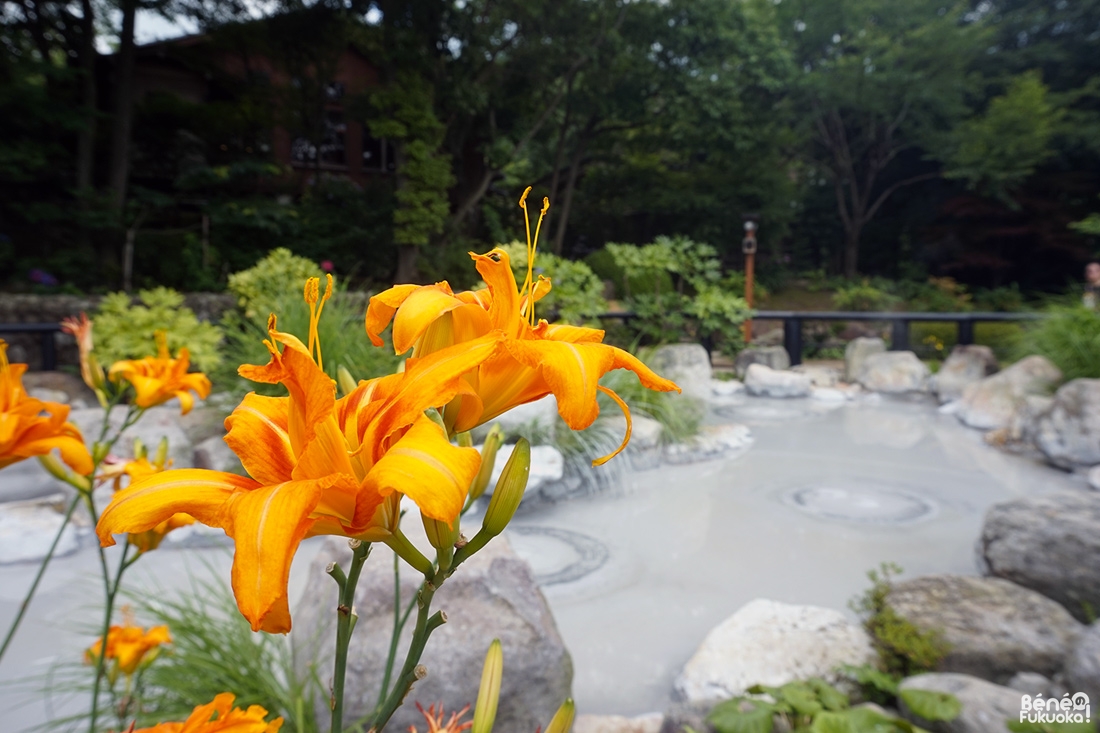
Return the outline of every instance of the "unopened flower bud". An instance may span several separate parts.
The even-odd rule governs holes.
[[[91,490],[91,484],[87,477],[78,475],[62,462],[54,453],[51,453],[39,456],[39,461],[48,472],[56,478],[65,482],[82,492],[86,492]]]
[[[156,453],[152,462],[159,469],[163,470],[165,467],[168,460],[168,452],[169,444],[166,436],[161,438],[158,444]]]
[[[337,381],[341,394],[346,396],[357,388],[357,382],[348,370],[341,364],[337,369]]]
[[[453,527],[444,521],[434,519],[422,514],[422,520],[426,535],[430,543],[437,551],[440,568],[445,571],[449,568],[453,557],[455,543],[457,539],[459,520],[455,519]]]
[[[134,459],[142,459],[147,457],[147,449],[143,441],[139,438],[134,438],[132,444],[132,452]]]
[[[564,703],[560,706],[549,724],[545,729],[545,733],[569,733],[573,724],[575,713],[575,706],[572,699],[566,699]]]
[[[497,483],[483,521],[483,530],[491,536],[499,535],[503,531],[514,515],[522,499],[529,478],[531,452],[529,442],[523,438],[519,438]]]
[[[470,733],[491,733],[495,720],[502,683],[503,663],[503,654],[500,639],[494,639],[487,652],[484,662],[478,696],[476,702],[473,721]]]
[[[481,451],[481,465],[479,471],[470,487],[468,496],[471,503],[484,493],[492,474],[497,454],[503,442],[504,434],[499,425],[494,424],[487,435]]]

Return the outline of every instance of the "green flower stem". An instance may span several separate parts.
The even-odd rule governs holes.
[[[108,566],[104,547],[98,547],[106,597],[100,649],[100,653],[97,657],[92,697],[92,705],[89,723],[89,733],[95,733],[99,710],[99,698],[106,660],[107,643],[115,602],[124,572],[140,555],[134,558],[127,558],[131,547],[128,537],[123,546],[122,554],[112,582]],[[94,524],[99,522],[90,493],[87,497]]]
[[[431,604],[436,588],[434,581],[443,582],[442,574],[437,573],[436,577],[424,584],[417,596],[418,613],[410,647],[396,683],[379,711],[371,722],[370,731],[379,731],[387,724],[396,710],[402,703],[415,682],[422,678],[427,672],[419,663],[426,644],[432,632],[446,621],[446,617],[441,611],[429,616]]]
[[[337,614],[336,644],[332,693],[330,702],[332,713],[330,733],[343,733],[344,691],[348,649],[356,618],[353,613],[355,591],[363,565],[370,552],[370,544],[352,539],[349,543],[353,550],[352,562],[346,577],[337,565],[330,572],[340,587],[340,596]]]
[[[378,697],[373,711],[357,722],[357,725],[361,725],[380,711],[386,699],[396,657],[400,636],[418,599],[414,596],[402,612],[400,602],[400,557],[394,553],[394,623],[383,678]]]
[[[70,503],[68,509],[48,551],[41,563],[30,587],[21,604],[20,608],[9,629],[0,648],[0,659],[1,661],[10,644],[27,610],[41,580],[55,552],[64,531],[68,525],[75,510],[81,498],[82,494],[78,491]]]

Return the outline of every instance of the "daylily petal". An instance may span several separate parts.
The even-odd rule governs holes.
[[[392,335],[395,353],[402,354],[412,347],[434,321],[441,316],[465,304],[450,293],[448,287],[446,292],[436,286],[423,286],[410,293],[394,317]]]
[[[571,429],[578,430],[588,427],[598,416],[599,410],[596,398],[598,380],[614,366],[613,347],[601,344],[576,344],[564,342],[537,340],[508,340],[505,345],[508,351],[518,362],[538,370],[549,389],[557,398],[559,414]]]
[[[411,293],[422,287],[415,284],[401,284],[388,289],[370,298],[365,318],[365,330],[373,345],[377,347],[384,343],[380,336],[392,319],[397,309]]]
[[[453,446],[440,426],[429,418],[422,415],[401,439],[396,442],[374,466],[367,478],[367,484],[376,488],[379,493],[385,495],[398,491],[410,497],[418,506],[423,515],[452,524],[460,512],[465,501],[468,488],[480,469],[480,455],[476,449]]]
[[[96,531],[102,546],[114,545],[113,534],[142,532],[153,528],[180,512],[188,514],[206,525],[224,528],[223,509],[228,499],[235,492],[254,490],[261,486],[255,480],[229,473],[200,469],[178,469],[154,474],[134,483],[115,494],[100,518]]]
[[[225,530],[235,541],[236,548],[232,573],[232,583],[239,610],[249,620],[253,631],[263,630],[272,633],[287,633],[291,627],[287,593],[287,584],[291,563],[298,546],[314,522],[309,516],[317,504],[326,485],[321,481],[304,479],[232,494],[225,506]]]
[[[642,385],[651,390],[666,392],[674,391],[678,393],[682,392],[681,388],[672,381],[659,376],[641,361],[629,353],[621,349],[612,347],[613,363],[612,369],[624,368],[634,372],[638,377]]]
[[[470,251],[470,256],[474,259],[476,268],[485,281],[492,296],[489,311],[490,319],[493,327],[501,330],[508,336],[514,338],[519,334],[519,325],[523,323],[520,313],[520,299],[514,275],[511,269],[509,257],[506,251],[498,248],[483,256]]]
[[[605,335],[604,330],[561,324],[549,324],[545,321],[541,321],[538,328],[536,328],[536,333],[544,338],[556,341],[575,343],[601,343]]]
[[[248,474],[264,485],[271,485],[291,480],[295,461],[289,435],[288,420],[289,399],[285,397],[268,397],[250,393],[224,422],[228,432],[225,437],[225,442],[238,457]]]

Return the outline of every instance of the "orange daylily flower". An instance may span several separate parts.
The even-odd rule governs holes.
[[[410,361],[404,372],[361,383],[351,394],[336,400],[333,381],[321,370],[316,325],[324,300],[318,298],[316,281],[306,290],[312,313],[309,346],[292,335],[277,331],[274,315],[269,322],[271,362],[263,366],[242,365],[238,373],[253,381],[284,384],[290,396],[278,398],[249,394],[226,420],[226,442],[239,457],[249,476],[199,469],[170,470],[147,477],[115,495],[96,528],[103,545],[113,544],[112,533],[146,531],[181,511],[208,525],[223,528],[236,544],[232,581],[239,608],[255,630],[284,633],[291,628],[286,582],[295,550],[304,538],[328,533],[367,541],[395,539],[401,494],[417,503],[423,515],[453,525],[481,463],[477,450],[452,446],[444,429],[425,414],[427,408],[443,406],[467,386],[461,377],[491,356],[500,347],[500,335],[492,334]]]
[[[158,626],[145,630],[138,626],[128,624],[124,626],[111,626],[107,635],[106,652],[106,659],[116,661],[120,672],[128,676],[133,675],[150,653],[155,651],[161,644],[171,643],[171,636],[167,626]],[[95,664],[103,650],[103,639],[99,638],[85,653],[85,661],[89,664]]]
[[[236,696],[230,693],[220,693],[212,702],[202,705],[196,706],[186,721],[161,723],[152,727],[136,730],[131,733],[278,733],[284,720],[279,716],[269,722],[265,722],[268,711],[260,705],[253,705],[244,710],[232,707]]]
[[[597,391],[604,392],[620,406],[627,419],[627,432],[622,444],[612,453],[594,462],[599,466],[625,449],[631,433],[630,411],[618,395],[597,382],[611,369],[625,368],[634,372],[645,387],[660,391],[681,391],[676,384],[657,375],[630,353],[603,343],[604,330],[540,322],[534,325],[534,303],[549,290],[549,280],[532,278],[533,245],[529,245],[528,274],[523,289],[518,288],[506,251],[498,248],[484,255],[470,253],[489,290],[454,294],[446,282],[424,286],[399,285],[371,298],[366,317],[366,329],[373,343],[380,344],[379,333],[393,320],[393,342],[397,354],[414,347],[417,356],[493,332],[504,334],[504,348],[465,377],[468,387],[445,411],[446,422],[460,432],[488,421],[514,407],[553,394],[557,397],[559,414],[572,430],[586,429],[598,417]]]
[[[9,364],[7,357],[7,343],[0,338],[0,469],[29,457],[49,454],[55,448],[59,450],[62,460],[78,474],[86,475],[92,472],[94,465],[78,427],[66,421],[70,409],[68,405],[43,401],[30,397],[23,388],[22,377],[27,368],[27,364]]]
[[[157,331],[158,356],[134,360],[119,361],[112,365],[107,376],[114,382],[124,380],[132,384],[135,390],[134,403],[143,408],[147,408],[162,404],[175,397],[180,401],[182,414],[187,414],[193,406],[192,391],[204,400],[211,392],[211,382],[202,372],[188,373],[189,363],[189,351],[185,348],[181,349],[177,358],[172,358],[169,354],[165,332]]]
[[[105,377],[102,369],[93,353],[93,346],[92,323],[83,311],[79,318],[75,317],[66,318],[60,322],[62,331],[71,335],[77,340],[82,378],[86,385],[102,397],[102,391],[105,385]]]
[[[107,464],[96,477],[100,481],[113,480],[115,492],[120,490],[123,476],[129,477],[130,484],[165,470],[171,463],[152,462],[144,455],[130,461],[120,461]],[[177,513],[148,530],[128,534],[130,544],[137,548],[139,554],[157,549],[167,534],[176,529],[194,524],[196,520],[188,514]]]
[[[438,706],[438,713],[435,705],[430,705],[426,711],[418,701],[416,706],[426,720],[428,727],[426,733],[463,733],[472,727],[473,721],[462,722],[462,718],[466,715],[470,707],[468,704],[456,713],[452,713],[449,719],[445,720],[445,714],[442,702]],[[409,733],[418,733],[416,726],[409,725]]]

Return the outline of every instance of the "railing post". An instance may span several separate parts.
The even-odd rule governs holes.
[[[902,351],[909,350],[909,324],[908,320],[901,318],[896,318],[892,320],[891,343],[890,350],[895,351]]]
[[[56,345],[53,330],[41,332],[42,371],[56,371]]]
[[[957,322],[957,343],[961,345],[969,345],[974,343],[974,322],[969,318],[961,319]]]
[[[802,341],[802,319],[795,317],[787,317],[783,319],[784,341],[784,346],[788,353],[790,364],[793,366],[801,363]]]

